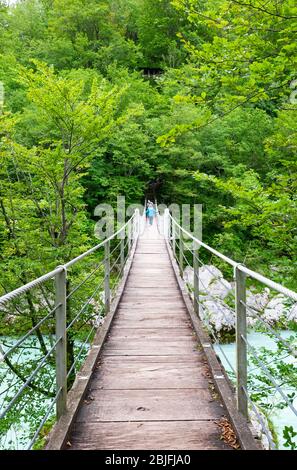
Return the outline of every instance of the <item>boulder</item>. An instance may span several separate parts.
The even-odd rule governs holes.
[[[217,297],[223,299],[233,290],[232,286],[228,281],[223,278],[223,274],[219,269],[214,266],[210,265],[204,265],[199,270],[199,292],[203,295],[207,297]],[[193,289],[194,281],[194,272],[192,267],[186,267],[184,271],[183,277],[186,283],[190,285]]]
[[[250,290],[247,291],[246,301],[247,305],[256,310],[255,311],[247,309],[247,322],[248,326],[252,327],[256,325],[259,321],[255,315],[263,315],[264,310],[268,303],[270,298],[270,288],[264,288],[262,292],[256,293]]]
[[[288,306],[286,305],[287,297],[286,297],[282,294],[278,294],[269,301],[264,310],[262,317],[269,325],[273,325],[274,324],[288,316],[289,310]]]
[[[206,265],[199,268],[199,288],[200,292],[207,292],[209,287],[215,280],[224,278],[220,270],[214,266],[210,265]]]
[[[193,288],[194,284],[194,269],[188,266],[184,269],[183,274],[183,278],[186,284]]]
[[[270,299],[270,289],[266,287],[261,293],[255,293],[249,290],[247,292],[247,305],[259,311],[263,311],[264,309],[267,305]]]
[[[203,303],[200,315],[202,320],[205,324],[209,325],[211,329],[217,332],[226,331],[233,331],[235,327],[235,315],[233,310],[229,306],[219,299],[215,301],[207,299]]]
[[[292,321],[297,322],[297,303],[295,303],[291,308],[288,313],[287,316],[287,321]]]
[[[215,297],[217,297],[221,299],[225,299],[230,292],[233,291],[231,284],[226,280],[222,277],[222,278],[217,279],[210,283],[208,289],[209,294]]]

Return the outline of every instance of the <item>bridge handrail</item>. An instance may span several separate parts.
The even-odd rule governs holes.
[[[69,328],[77,321],[81,320],[81,315],[101,288],[104,293],[104,306],[96,316],[101,316],[104,310],[106,315],[109,311],[112,298],[111,287],[111,272],[118,262],[120,267],[118,276],[114,279],[115,286],[123,274],[126,263],[139,236],[141,217],[137,208],[132,216],[120,229],[98,244],[66,263],[22,286],[0,297],[0,309],[5,307],[8,302],[13,300],[48,281],[55,280],[55,305],[49,312],[34,324],[32,328],[7,350],[0,345],[0,362],[6,362],[7,366],[16,374],[18,373],[15,365],[9,356],[14,352],[33,334],[38,333],[40,327],[44,325],[46,321],[52,321],[55,315],[55,339],[53,344],[28,377],[17,376],[23,383],[15,394],[8,399],[8,404],[0,406],[0,419],[4,417],[17,402],[25,390],[30,389],[42,391],[33,381],[37,374],[46,363],[55,355],[56,374],[55,379],[56,388],[55,392],[48,391],[48,396],[53,398],[43,418],[27,448],[31,450],[43,426],[50,415],[52,408],[56,405],[57,420],[65,413],[67,405],[67,383],[70,374],[77,365],[77,361],[85,351],[92,334],[97,327],[93,326],[75,359],[71,369],[67,372],[67,352],[66,347]],[[104,247],[104,259],[98,263],[95,269],[67,295],[67,275],[69,268],[100,249]],[[67,314],[70,298],[100,267],[104,268],[102,282],[97,285],[92,295],[67,325]],[[110,242],[123,233],[120,241],[114,249],[110,252]],[[112,254],[116,257],[116,261],[111,265],[110,260]],[[115,250],[119,250],[119,256],[114,255]]]
[[[35,287],[51,279],[64,270],[70,267],[83,259],[87,256],[93,253],[106,244],[115,238],[126,229],[126,228],[135,218],[136,214],[134,213],[128,221],[119,230],[103,241],[75,258],[64,264],[59,266],[53,270],[38,278],[0,297],[0,305],[3,305],[7,302],[21,295]]]
[[[170,213],[168,207],[164,213],[164,230],[168,245],[172,250],[173,255],[176,259],[180,269],[181,277],[183,277],[184,263],[193,269],[193,290],[191,291],[194,309],[197,315],[204,321],[204,306],[201,300],[199,290],[201,283],[204,293],[208,294],[223,317],[227,315],[214,295],[209,294],[208,289],[203,283],[199,274],[200,265],[208,268],[200,259],[199,247],[202,247],[234,268],[235,290],[235,313],[236,349],[236,364],[234,368],[221,346],[219,339],[213,327],[210,331],[213,341],[220,350],[236,380],[236,390],[237,410],[247,418],[249,417],[249,405],[255,414],[263,432],[266,436],[271,449],[275,449],[276,447],[266,421],[257,406],[253,401],[248,389],[248,352],[250,353],[258,367],[270,381],[274,389],[281,397],[291,411],[297,416],[297,410],[283,388],[283,384],[278,384],[269,371],[269,367],[265,365],[247,338],[247,311],[254,318],[259,319],[269,331],[269,334],[273,334],[277,341],[285,347],[288,356],[297,357],[297,350],[276,332],[273,329],[261,315],[259,310],[249,305],[246,299],[246,278],[250,277],[297,302],[297,293],[270,279],[248,268],[244,264],[236,262],[200,240],[194,236],[180,225]],[[192,267],[184,253],[185,249],[191,251],[193,262]],[[192,249],[185,248],[184,237],[193,241]],[[210,326],[206,320],[206,327]],[[179,243],[176,242],[179,237]]]
[[[233,260],[200,240],[192,235],[191,233],[186,230],[174,219],[169,212],[169,217],[176,227],[180,229],[183,233],[193,240],[196,244],[201,246],[230,265],[235,269],[237,269],[244,273],[250,277],[258,281],[287,296],[296,301],[297,301],[297,293],[286,287],[246,267],[243,263],[239,263]]]

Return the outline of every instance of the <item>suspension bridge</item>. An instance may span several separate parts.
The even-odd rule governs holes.
[[[35,394],[40,401],[43,392],[38,377],[45,368],[51,380],[42,386],[49,391],[44,411],[23,447],[33,449],[46,424],[56,416],[56,422],[43,444],[48,450],[139,449],[213,449],[228,450],[234,448],[262,450],[261,445],[249,421],[249,413],[252,409],[272,449],[275,445],[265,419],[251,398],[248,388],[248,350],[254,351],[247,338],[247,323],[246,278],[249,277],[297,302],[296,293],[234,261],[195,238],[178,223],[166,209],[162,216],[158,215],[152,227],[146,223],[145,214],[140,214],[138,209],[121,229],[103,242],[62,266],[0,298],[0,309],[10,313],[20,299],[51,284],[53,304],[48,300],[43,314],[28,332],[7,348],[1,347],[1,364],[14,369],[18,379],[17,391],[9,395],[9,388],[1,405],[0,416],[5,420],[14,412],[21,414],[22,398],[27,394],[30,401]],[[201,320],[200,283],[199,269],[201,265],[200,252],[203,248],[234,269],[235,286],[236,344],[236,386],[232,384],[213,347],[216,338],[211,339]],[[26,376],[18,371],[15,358],[28,339],[45,331],[43,354],[33,365]],[[91,258],[94,268],[74,286],[68,280],[74,278],[75,268]],[[262,364],[275,389],[297,416],[292,402],[270,374],[266,366]],[[194,285],[191,293],[183,279],[183,271],[186,263],[194,269]],[[86,336],[74,348],[68,337],[87,325]],[[229,429],[229,440],[222,439],[222,428]],[[83,291],[87,299],[80,303],[74,300]],[[102,292],[99,314],[95,301]],[[6,430],[11,439],[14,418],[10,428]],[[101,318],[100,324],[89,320]],[[99,272],[100,282],[93,280]],[[70,362],[68,346],[72,345]],[[92,290],[85,288],[91,283]],[[192,261],[189,265],[189,253]]]

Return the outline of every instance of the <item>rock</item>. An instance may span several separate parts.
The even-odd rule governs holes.
[[[249,416],[251,424],[252,427],[255,434],[261,442],[263,447],[265,450],[269,450],[270,448],[268,437],[266,435],[262,425],[255,411],[250,406],[249,411]],[[269,424],[265,415],[257,407],[257,412],[261,417],[266,429],[269,434],[271,441],[273,441],[273,437],[271,432],[269,428]]]
[[[202,312],[203,320],[218,332],[225,330],[229,331],[235,329],[235,317],[234,308],[229,307],[223,300],[231,293],[235,290],[234,284],[224,279],[221,271],[213,265],[204,265],[199,270],[199,283],[200,301],[203,306]],[[271,298],[271,290],[266,286],[261,292],[255,293],[251,290],[247,290],[247,305],[255,310],[254,312],[247,309],[247,318],[248,326],[252,327],[259,322],[257,315],[259,316],[271,326],[281,321],[285,323],[289,321],[293,321],[297,322],[297,303],[292,306],[288,306],[288,298],[281,293]],[[186,267],[183,276],[186,283],[193,289],[194,281],[194,272],[192,267]],[[193,291],[190,296],[193,298]]]
[[[273,325],[275,323],[288,316],[288,312],[289,308],[285,304],[286,300],[287,302],[287,297],[286,297],[282,294],[278,294],[269,301],[264,310],[262,317],[269,325]]]
[[[228,281],[223,278],[223,274],[219,269],[214,266],[210,265],[205,265],[199,269],[199,292],[204,295],[217,297],[223,299],[233,290],[232,285]],[[193,289],[194,281],[194,272],[192,267],[186,267],[184,271],[183,277],[186,283],[190,285]]]
[[[289,311],[287,315],[287,321],[292,321],[297,322],[297,303],[295,303],[291,309]]]
[[[199,268],[199,288],[200,292],[207,292],[209,287],[215,280],[224,278],[220,270],[214,266],[210,265],[206,265]]]
[[[97,328],[103,324],[105,319],[103,315],[104,315],[104,307],[103,309],[104,301],[104,292],[99,293],[99,300],[91,299],[90,304],[93,308],[95,316],[94,317],[90,319],[90,324],[96,328]]]
[[[100,316],[97,317],[91,320],[91,325],[95,327],[93,328],[99,328],[104,322],[105,318]]]
[[[223,278],[222,272],[214,266],[210,265],[205,265],[199,269],[199,283],[200,301],[202,305],[200,312],[201,320],[210,327],[213,332],[234,331],[235,325],[235,316],[234,312],[223,300],[233,289],[231,284]],[[192,288],[194,283],[194,273],[193,268],[187,267],[184,271],[183,277],[186,283]],[[193,299],[193,292],[191,292],[191,296]]]
[[[190,287],[193,287],[194,285],[194,272],[193,268],[192,268],[188,266],[184,269],[183,276],[183,278],[186,284],[190,285]]]
[[[228,331],[233,331],[235,327],[235,315],[233,310],[226,304],[222,300],[218,299],[217,301],[207,299],[203,302],[203,306],[201,309],[201,319],[208,325],[217,332],[219,332],[223,330]]]
[[[217,279],[209,284],[209,294],[218,298],[222,299],[226,298],[228,294],[232,291],[233,291],[231,284],[226,280],[222,277],[223,278]]]
[[[264,288],[262,292],[256,294],[251,291],[247,290],[247,305],[256,309],[256,310],[263,311],[264,309],[267,305],[269,301],[270,297],[270,289],[266,287],[267,288]]]
[[[270,297],[270,289],[266,287],[263,291],[259,293],[255,293],[250,290],[247,291],[247,295],[246,300],[247,305],[256,310],[255,311],[247,309],[247,322],[248,326],[252,327],[256,325],[259,321],[255,315],[263,315],[264,309],[267,305],[269,301]]]

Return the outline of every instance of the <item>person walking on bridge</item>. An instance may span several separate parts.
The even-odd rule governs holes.
[[[146,210],[146,215],[149,220],[149,224],[152,225],[153,223],[154,218],[156,214],[156,211],[152,203],[149,203]]]

